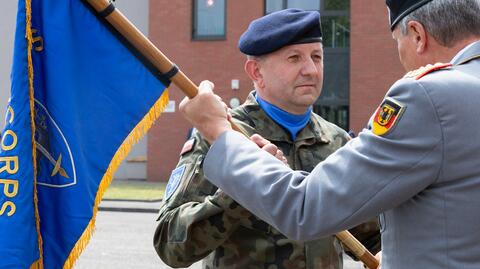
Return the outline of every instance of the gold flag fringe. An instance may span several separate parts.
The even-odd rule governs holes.
[[[134,144],[138,142],[148,131],[164,110],[168,103],[169,98],[168,95],[168,89],[166,89],[162,95],[156,102],[150,110],[129,134],[114,155],[100,183],[95,199],[93,215],[87,227],[80,238],[75,245],[65,263],[63,268],[68,269],[72,268],[74,264],[88,243],[93,233],[99,204],[102,198],[104,193],[111,182],[114,174],[124,158],[127,156]]]
[[[38,208],[37,185],[37,174],[36,151],[35,140],[34,136],[36,128],[34,118],[34,91],[33,82],[34,74],[32,56],[32,48],[33,40],[31,26],[31,18],[32,14],[31,5],[31,0],[25,0],[26,10],[26,28],[27,50],[28,69],[29,89],[30,118],[32,137],[31,135],[32,143],[32,153],[33,175],[33,191],[34,207],[36,228],[37,234],[37,238],[39,254],[39,259],[33,263],[30,267],[33,269],[43,269],[43,246],[42,239],[40,231],[40,220]]]
[[[40,260],[35,261],[30,267],[30,269],[43,269],[43,264],[42,260],[38,259]]]

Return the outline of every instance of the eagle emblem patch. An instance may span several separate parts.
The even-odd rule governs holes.
[[[372,130],[374,134],[381,136],[387,134],[395,126],[399,119],[402,115],[405,109],[405,106],[397,101],[391,98],[387,97],[382,103],[376,111],[373,120],[373,126]]]

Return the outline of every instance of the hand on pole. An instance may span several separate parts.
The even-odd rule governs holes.
[[[223,102],[221,98],[213,92],[214,84],[209,81],[201,81],[198,94],[192,98],[185,97],[179,105],[179,109],[186,119],[212,144],[222,133],[231,129],[231,124],[228,122],[231,117],[228,106]]]
[[[250,140],[257,144],[261,149],[269,153],[281,161],[287,166],[289,167],[288,162],[283,153],[277,146],[273,144],[268,140],[264,138],[260,135],[259,134],[255,134],[251,136],[250,135]]]

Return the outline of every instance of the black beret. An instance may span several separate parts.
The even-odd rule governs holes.
[[[248,28],[241,36],[238,43],[238,48],[245,54],[255,56],[267,54],[288,45],[318,42],[322,42],[322,36],[319,11],[306,11],[298,9],[286,9],[280,11],[274,12],[251,22]]]
[[[391,30],[393,30],[396,24],[399,22],[406,16],[417,9],[433,0],[386,0],[386,3],[388,7],[389,11]]]

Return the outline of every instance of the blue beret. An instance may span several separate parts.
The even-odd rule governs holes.
[[[267,54],[288,45],[318,42],[322,42],[322,36],[319,11],[305,11],[298,9],[286,9],[275,12],[262,17],[251,22],[247,30],[242,35],[239,40],[238,47],[244,54],[255,56]]]
[[[389,10],[389,12],[391,30],[395,29],[395,25],[399,22],[406,16],[412,12],[433,0],[385,0]]]

